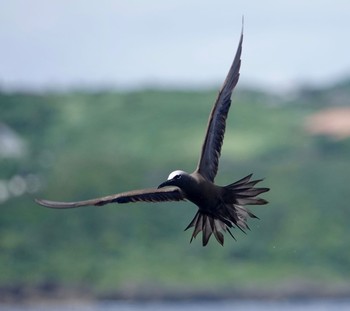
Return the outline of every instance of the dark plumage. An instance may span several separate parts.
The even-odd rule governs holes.
[[[262,193],[267,192],[269,188],[255,188],[256,184],[262,180],[251,180],[252,174],[245,177],[238,181],[223,187],[218,186],[214,184],[214,179],[217,173],[220,154],[226,126],[226,120],[231,103],[231,94],[239,79],[243,36],[242,32],[237,51],[230,69],[210,114],[206,133],[197,168],[193,173],[189,174],[183,171],[175,171],[171,173],[166,181],[159,185],[158,189],[149,189],[137,190],[84,201],[72,202],[57,202],[45,200],[35,200],[39,204],[47,207],[62,209],[93,205],[98,206],[110,203],[155,202],[189,200],[198,206],[198,210],[195,216],[186,229],[194,228],[191,241],[202,231],[202,240],[203,246],[207,245],[212,233],[221,245],[225,242],[223,233],[227,232],[233,237],[230,229],[236,227],[243,231],[249,228],[247,224],[247,217],[258,218],[248,210],[244,205],[258,205],[267,204],[266,200],[256,197]]]

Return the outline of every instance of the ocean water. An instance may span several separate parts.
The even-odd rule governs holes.
[[[90,303],[82,302],[60,303],[11,304],[0,304],[0,311],[90,311],[139,311],[143,310],[150,311],[178,311],[182,310],[195,311],[211,311],[215,310],[226,311],[253,311],[257,310],[266,311],[278,311],[282,310],[291,311],[341,311],[350,310],[350,298],[347,300],[308,300],[286,301],[277,302],[275,301],[231,301],[209,302],[136,302],[102,302]]]

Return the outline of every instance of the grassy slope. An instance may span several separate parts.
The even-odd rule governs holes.
[[[252,229],[246,236],[236,231],[237,243],[227,236],[224,249],[213,240],[207,248],[202,248],[198,240],[189,245],[190,232],[183,232],[197,208],[188,203],[151,205],[143,204],[59,211],[44,209],[33,204],[29,195],[7,201],[1,207],[0,234],[0,282],[4,284],[23,283],[34,284],[46,281],[68,284],[88,284],[99,291],[147,286],[166,286],[171,288],[198,287],[208,289],[231,285],[272,284],[291,279],[343,282],[349,278],[350,252],[348,245],[349,229],[346,218],[350,196],[347,181],[350,171],[348,160],[349,142],[334,142],[307,136],[304,130],[304,118],[319,107],[309,104],[282,105],[283,99],[252,92],[242,92],[237,95],[229,117],[217,183],[226,184],[254,171],[257,178],[266,177],[264,185],[273,188],[265,197],[271,202],[268,206],[251,208],[262,220],[249,222]],[[50,199],[77,200],[136,188],[157,186],[174,169],[194,170],[197,160],[209,112],[216,95],[214,92],[167,92],[146,91],[124,94],[105,93],[93,94],[75,93],[63,95],[1,95],[0,118],[29,141],[29,152],[26,158],[19,161],[0,159],[0,177],[5,179],[17,173],[40,172],[45,184],[42,195]]]

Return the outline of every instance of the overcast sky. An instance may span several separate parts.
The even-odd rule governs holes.
[[[217,86],[221,84],[229,68],[237,46],[241,29],[241,19],[244,14],[244,38],[241,73],[241,83],[278,90],[293,87],[304,83],[313,84],[329,83],[350,76],[350,0],[295,0],[291,1],[271,0],[178,0],[174,1],[154,0],[102,0],[98,1],[78,0],[0,0],[0,88],[11,89],[27,88],[38,90],[49,88],[98,87],[134,88],[155,86],[176,87],[196,87]]]

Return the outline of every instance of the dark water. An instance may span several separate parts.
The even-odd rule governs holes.
[[[42,311],[46,310],[55,311],[110,311],[114,310],[121,311],[139,311],[143,310],[150,311],[178,311],[182,310],[197,311],[233,311],[252,311],[256,310],[269,311],[277,311],[281,310],[292,311],[341,311],[350,310],[350,299],[348,300],[321,300],[299,301],[278,302],[260,301],[235,301],[213,302],[147,302],[143,303],[119,302],[78,303],[45,304],[8,305],[4,304],[0,304],[0,311]]]

